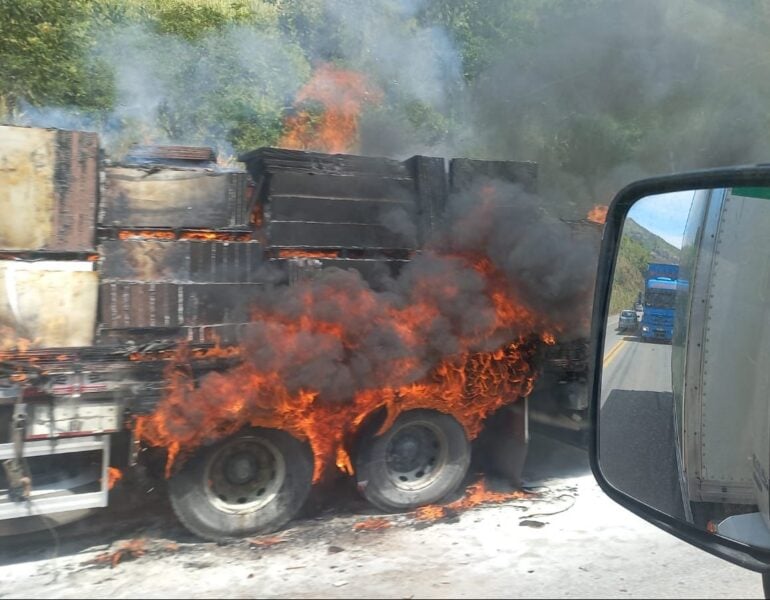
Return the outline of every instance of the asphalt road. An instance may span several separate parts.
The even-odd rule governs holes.
[[[680,519],[687,518],[682,498],[676,452],[671,381],[671,344],[643,342],[636,332],[616,332],[617,318],[612,316],[607,325],[603,370],[599,429],[600,451],[600,464],[605,477],[618,489],[651,506]]]
[[[603,367],[601,402],[603,406],[610,392],[617,389],[657,392],[671,392],[671,344],[643,342],[636,332],[616,331],[617,317],[613,315],[608,321],[605,336],[605,347]]]

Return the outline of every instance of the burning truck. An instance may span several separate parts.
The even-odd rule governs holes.
[[[565,222],[548,216],[535,199],[536,164],[416,156],[406,161],[265,147],[238,157],[245,169],[220,168],[211,149],[180,146],[135,146],[119,163],[103,158],[96,133],[1,126],[0,135],[0,371],[0,518],[14,533],[34,526],[41,515],[61,524],[108,503],[110,486],[126,470],[161,453],[173,511],[191,532],[212,541],[277,530],[299,513],[313,485],[338,469],[352,477],[365,498],[384,511],[402,511],[441,501],[457,491],[470,467],[472,442],[479,437],[495,450],[490,466],[517,480],[525,454],[530,403],[537,420],[574,427],[585,411],[586,348],[584,338],[592,283],[590,269],[601,227],[588,221]]]

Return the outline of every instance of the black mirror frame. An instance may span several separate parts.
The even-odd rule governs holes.
[[[696,189],[722,188],[746,186],[770,186],[770,164],[696,171],[641,180],[625,187],[616,195],[609,207],[603,234],[597,274],[592,318],[591,349],[592,362],[589,376],[590,402],[590,432],[589,455],[592,472],[600,487],[609,497],[638,516],[670,534],[705,551],[743,567],[763,573],[770,573],[770,550],[763,550],[704,531],[688,523],[684,523],[641,502],[613,487],[603,476],[598,461],[598,423],[604,344],[605,323],[608,315],[609,300],[622,227],[629,209],[640,198],[651,195]]]

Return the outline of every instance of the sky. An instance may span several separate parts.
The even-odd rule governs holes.
[[[682,237],[693,198],[695,192],[689,191],[675,192],[644,197],[637,202],[629,211],[628,216],[640,225],[662,238],[677,248],[681,248],[682,242]]]

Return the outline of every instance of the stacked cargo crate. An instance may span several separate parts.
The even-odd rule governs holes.
[[[421,247],[442,207],[446,196],[444,159],[418,156],[405,162],[388,159],[339,154],[335,155],[271,148],[262,148],[240,156],[256,184],[262,235],[268,257],[275,262],[288,264],[289,271],[315,263],[323,266],[357,270],[374,285],[382,275],[394,275],[411,255]]]
[[[252,222],[253,196],[245,171],[218,169],[212,149],[180,146],[134,148],[121,165],[107,166],[98,217],[101,261],[100,314],[99,338],[103,342],[173,338],[201,342],[234,338],[238,324],[248,321],[249,303],[261,288],[262,245],[253,237],[254,227]]]
[[[0,349],[15,347],[41,348],[87,346],[93,342],[95,323],[98,283],[95,268],[95,215],[97,206],[99,147],[97,134],[90,133],[8,126],[0,126],[0,205],[4,209],[0,227]]]

